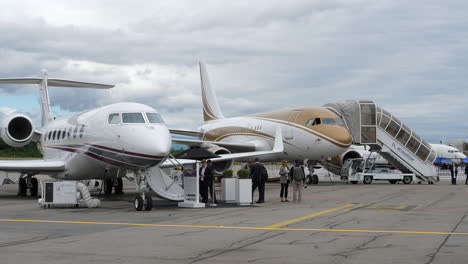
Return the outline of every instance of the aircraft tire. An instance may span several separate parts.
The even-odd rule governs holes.
[[[153,207],[153,203],[152,198],[149,194],[145,195],[145,204],[144,209],[147,211],[151,211]]]
[[[105,195],[111,195],[112,193],[113,183],[112,179],[105,179],[104,190]]]
[[[31,186],[30,193],[32,197],[36,197],[38,194],[38,182],[37,178],[31,178]]]
[[[20,178],[18,184],[19,189],[18,190],[18,195],[22,197],[25,197],[27,194],[27,184],[26,179],[22,178]]]
[[[134,201],[134,206],[136,211],[142,211],[144,204],[143,198],[141,196],[137,196]]]
[[[313,184],[318,184],[319,183],[319,179],[317,175],[312,175],[311,182]]]
[[[123,194],[123,182],[122,178],[118,178],[116,179],[117,181],[117,186],[115,186],[115,194]]]

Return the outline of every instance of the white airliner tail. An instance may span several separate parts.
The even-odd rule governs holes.
[[[219,119],[223,119],[224,117],[220,109],[216,95],[210,83],[208,75],[205,64],[201,62],[199,62],[200,71],[201,85],[203,105],[203,109],[204,119],[205,122]]]
[[[41,123],[43,127],[45,125],[54,119],[53,115],[51,111],[50,102],[48,91],[48,86],[64,87],[77,88],[89,88],[106,89],[113,88],[115,85],[100,84],[96,83],[80,82],[67,80],[55,79],[47,79],[47,73],[44,69],[42,72],[42,78],[0,78],[0,84],[38,84],[40,87],[40,100],[42,116],[42,120]]]

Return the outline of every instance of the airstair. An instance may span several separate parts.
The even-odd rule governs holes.
[[[152,190],[154,195],[160,198],[169,200],[174,201],[184,201],[184,190],[181,185],[181,179],[176,175],[169,175],[163,170],[160,167],[156,166],[151,168],[147,172],[146,178],[148,184]]]
[[[354,144],[365,145],[370,146],[371,150],[378,153],[403,173],[414,173],[421,182],[434,183],[437,174],[435,166],[432,165],[436,155],[429,144],[420,137],[404,124],[396,117],[389,112],[375,105],[374,101],[362,100],[348,100],[346,101],[327,105],[325,106],[334,111],[341,116],[351,133]]]

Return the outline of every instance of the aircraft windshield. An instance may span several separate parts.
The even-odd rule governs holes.
[[[122,113],[122,117],[123,123],[145,123],[144,117],[143,117],[142,113]]]
[[[164,123],[164,122],[160,114],[158,113],[146,113],[147,118],[150,123]]]
[[[112,114],[110,114],[108,119],[108,123],[111,124],[119,124],[120,122],[120,114],[116,113]]]

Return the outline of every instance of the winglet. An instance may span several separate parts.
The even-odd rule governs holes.
[[[282,134],[281,127],[278,126],[276,130],[275,141],[274,146],[272,151],[277,152],[283,152],[284,149],[283,140]]]

